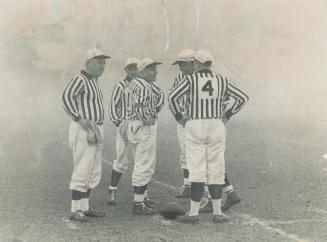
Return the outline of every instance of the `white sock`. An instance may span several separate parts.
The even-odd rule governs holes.
[[[83,211],[88,211],[89,209],[89,198],[83,198],[80,200],[81,208],[79,208]]]
[[[216,215],[222,215],[221,206],[221,199],[212,199],[213,210],[213,214]]]
[[[144,195],[144,199],[147,199],[148,197],[148,192],[149,191],[145,190]]]
[[[109,186],[109,190],[112,190],[116,191],[117,189],[117,187]]]
[[[234,191],[234,189],[232,185],[230,185],[228,186],[223,188],[222,191],[224,193],[229,193]]]
[[[184,178],[184,185],[186,186],[190,186],[191,184],[188,178]]]
[[[144,194],[136,194],[135,192],[134,197],[134,201],[138,203],[140,203],[144,201]]]
[[[73,212],[73,213],[77,211],[79,208],[78,209],[79,204],[78,204],[80,200],[72,200],[71,205],[71,212]]]
[[[201,202],[196,202],[191,200],[190,207],[189,216],[197,216],[199,215],[200,203]]]

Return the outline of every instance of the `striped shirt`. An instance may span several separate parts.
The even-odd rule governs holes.
[[[249,99],[247,95],[233,84],[226,78],[219,74],[215,74],[210,70],[203,70],[186,77],[186,79],[179,84],[169,95],[169,103],[172,112],[175,116],[177,120],[181,119],[183,116],[178,105],[178,98],[187,93],[190,97],[190,104],[187,110],[187,118],[194,119],[219,119],[223,116],[226,101],[231,97],[235,100],[233,106],[226,112],[229,112],[230,116],[235,114],[242,109],[242,108]]]
[[[141,120],[144,124],[148,124],[151,119],[158,119],[158,114],[161,110],[164,105],[164,94],[162,90],[153,82],[148,82],[141,78],[133,79],[127,89],[127,94],[129,98],[127,106],[127,119],[132,120]]]
[[[103,98],[102,92],[99,87],[98,80],[82,70],[81,73],[73,78],[65,89],[63,93],[62,98],[63,106],[68,115],[75,121],[79,121],[81,118],[89,120],[93,122],[103,123],[104,119]]]
[[[189,96],[190,95],[184,94],[177,99],[177,104],[178,102],[179,109],[181,113],[185,113],[189,104]],[[168,93],[168,97],[172,91],[186,78],[186,75],[181,72],[176,76],[176,77],[172,86],[169,90]],[[171,107],[169,102],[168,101],[169,105],[169,109],[171,110]]]
[[[126,92],[127,88],[130,83],[131,80],[127,77],[122,81],[121,81],[116,85],[114,89],[111,97],[111,101],[109,105],[109,116],[112,122],[117,126],[121,121],[126,119],[127,118],[126,113],[126,109],[127,103],[129,99]]]

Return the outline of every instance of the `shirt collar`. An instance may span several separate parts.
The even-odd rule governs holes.
[[[128,82],[132,80],[132,79],[127,76],[126,76],[124,80],[124,81],[128,81]]]
[[[195,73],[210,73],[213,71],[209,69],[202,69],[204,70],[200,70]]]
[[[81,70],[81,74],[85,76],[86,78],[90,80],[94,78],[88,73],[84,70]]]

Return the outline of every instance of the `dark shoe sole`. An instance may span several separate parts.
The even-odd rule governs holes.
[[[229,201],[231,202],[225,202],[225,204],[221,207],[222,211],[226,211],[232,207],[233,206],[240,203],[241,201],[241,199],[237,199],[239,200]]]

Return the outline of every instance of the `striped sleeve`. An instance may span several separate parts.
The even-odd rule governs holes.
[[[155,105],[156,113],[160,112],[164,105],[164,102],[165,96],[163,92],[159,86],[157,86],[154,82],[152,83],[151,83],[153,87],[153,90],[157,98],[154,100],[156,100]]]
[[[159,87],[159,93],[160,91],[158,102],[156,106],[157,112],[160,112],[164,105],[164,101],[165,97],[164,93]]]
[[[73,78],[65,89],[63,93],[62,98],[63,106],[68,115],[75,121],[79,121],[81,118],[81,116],[78,109],[76,100],[79,93],[80,94],[84,89],[84,82],[82,77],[78,76],[74,78]]]
[[[227,95],[232,97],[236,100],[230,110],[230,114],[233,115],[240,111],[244,106],[249,99],[249,98],[243,91],[238,88],[231,82],[227,79],[225,78],[227,85]]]
[[[122,120],[122,100],[124,92],[123,93],[123,88],[120,82],[115,87],[112,94],[111,99],[111,101],[109,105],[109,116],[112,122],[117,126]]]
[[[190,83],[188,77],[186,77],[183,81],[179,83],[179,85],[174,88],[171,92],[168,97],[169,107],[173,115],[175,116],[176,120],[180,120],[182,115],[181,112],[180,108],[178,104],[178,99],[189,91],[190,85]]]

